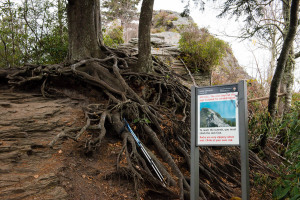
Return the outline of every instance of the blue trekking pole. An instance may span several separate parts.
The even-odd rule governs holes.
[[[124,121],[126,126],[128,130],[131,134],[135,140],[138,146],[141,150],[151,166],[157,175],[158,177],[165,187],[166,187],[166,184],[162,174],[161,173],[150,156],[144,147],[142,143],[135,134],[128,123],[124,117]]]

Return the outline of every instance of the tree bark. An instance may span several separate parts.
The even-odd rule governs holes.
[[[134,70],[135,71],[140,72],[144,72],[146,73],[152,71],[152,65],[151,48],[151,44],[150,35],[152,19],[153,8],[154,0],[143,0],[141,10],[139,22],[138,37],[138,53],[139,51],[138,59],[138,63]]]
[[[283,41],[286,38],[289,27],[290,18],[291,0],[286,0],[288,1],[282,1],[282,11],[284,23],[285,27],[284,28],[282,38],[283,36]],[[290,63],[289,58],[291,57],[289,56],[286,63],[285,64],[285,68],[283,74],[283,76],[280,83],[279,89],[280,93],[284,93],[287,94],[287,73],[287,69],[291,67],[289,65]],[[285,98],[281,98],[283,99],[278,99],[278,115],[281,116],[283,115],[284,111],[285,102]],[[291,54],[290,52],[289,54]],[[285,96],[287,96],[286,94]]]
[[[286,62],[287,62],[291,46],[292,46],[296,33],[298,23],[299,0],[292,0],[291,8],[290,11],[290,15],[289,26],[287,34],[284,40],[283,46],[279,57],[278,60],[274,75],[271,83],[270,94],[269,102],[268,106],[268,110],[272,117],[276,116],[275,115],[277,101],[278,97],[277,97],[279,85],[282,78],[285,67]]]
[[[278,54],[277,52],[276,43],[276,32],[277,31],[273,30],[273,34],[271,34],[271,41],[270,50],[271,54],[270,67],[267,73],[269,74],[267,74],[268,78],[267,76],[267,81],[269,86],[271,85],[271,81],[273,76],[274,70],[276,66],[276,58]]]
[[[62,0],[57,0],[57,7],[58,11],[57,15],[59,27],[59,33],[62,37],[63,33],[63,4]],[[62,43],[63,41],[62,42],[62,38],[61,36],[60,42]]]
[[[293,44],[292,46],[289,53],[288,58],[286,63],[284,72],[283,77],[282,84],[285,90],[284,92],[286,93],[285,98],[283,104],[283,114],[288,113],[291,107],[292,97],[292,91],[294,83],[294,79],[295,63],[296,65],[295,60],[294,49]]]
[[[104,56],[100,49],[100,45],[102,45],[101,24],[100,8],[100,4],[99,0],[91,0],[87,1],[75,0],[68,0],[67,11],[68,24],[69,38],[69,60],[72,61],[93,57],[99,58]]]
[[[286,93],[285,98],[280,101],[279,106],[279,114],[281,115],[285,115],[283,114],[288,113],[291,107],[292,95],[292,90],[294,82],[294,77],[295,63],[296,65],[295,60],[294,46],[293,43],[290,49],[289,54],[285,67],[280,87],[280,92],[285,93]],[[289,11],[291,8],[291,0],[288,1],[284,2],[283,3],[283,7],[284,13],[283,11],[284,20],[285,24],[289,25],[290,21],[290,15]],[[286,29],[285,33],[288,31]],[[285,34],[284,37],[286,36]]]

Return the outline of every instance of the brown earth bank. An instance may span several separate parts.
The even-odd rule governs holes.
[[[135,187],[132,178],[117,172],[116,162],[118,155],[122,148],[122,141],[113,130],[107,130],[107,134],[95,152],[86,155],[84,148],[88,139],[91,135],[86,132],[79,138],[78,142],[68,139],[58,140],[54,146],[50,149],[49,144],[56,135],[71,128],[84,126],[85,118],[82,107],[87,106],[85,102],[64,97],[56,99],[43,97],[40,93],[18,92],[2,89],[0,93],[0,199],[9,200],[23,199],[27,200],[32,199],[105,199],[111,200],[136,199]],[[239,165],[234,158],[239,156],[239,150],[235,147],[222,148],[216,147],[213,151],[214,162],[203,150],[200,153],[205,163],[212,168],[220,166],[230,177],[221,178],[227,186],[231,188],[233,196],[240,196],[239,171]],[[270,191],[263,189],[253,181],[253,176],[256,172],[273,176],[271,171],[266,167],[266,163],[276,164],[276,154],[267,151],[265,160],[261,161],[254,153],[250,152],[251,199],[261,199],[262,195],[266,199],[271,199]],[[179,197],[162,195],[154,190],[145,188],[139,192],[144,195],[140,199],[177,199]],[[217,184],[206,179],[205,184],[212,185]],[[184,170],[184,174],[187,178],[190,174]],[[172,154],[176,161],[178,156]],[[180,157],[178,157],[178,163],[180,163]],[[230,172],[231,168],[236,170]],[[229,183],[225,178],[230,179]]]
[[[84,115],[78,101],[66,98],[58,99],[48,99],[43,97],[39,94],[27,93],[14,93],[2,90],[0,93],[0,199],[12,200],[15,199],[125,199],[134,199],[133,185],[124,177],[114,176],[117,154],[120,150],[121,146],[121,141],[110,141],[115,139],[108,136],[103,142],[96,155],[89,156],[80,151],[82,145],[84,145],[84,140],[77,142],[70,140],[62,141],[58,141],[52,149],[47,146],[57,134],[68,128],[80,125],[84,122]]]

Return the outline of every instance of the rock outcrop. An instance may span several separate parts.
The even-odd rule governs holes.
[[[202,108],[200,112],[201,119],[200,124],[201,122],[201,127],[230,127],[230,125],[226,123],[224,119],[220,116],[220,114],[209,108]]]
[[[152,24],[156,33],[151,34],[151,39],[152,49],[151,51],[152,55],[158,57],[171,67],[180,76],[187,87],[191,87],[193,83],[187,67],[179,57],[181,53],[178,47],[178,45],[180,38],[180,31],[182,26],[188,25],[194,23],[193,19],[190,17],[182,17],[179,13],[171,11],[162,10],[158,11],[154,11],[153,20]],[[200,86],[219,85],[227,83],[234,83],[240,80],[245,79],[252,79],[243,68],[239,65],[237,60],[234,56],[230,48],[226,49],[226,54],[221,61],[219,66],[215,66],[212,72],[197,72],[193,74],[193,78],[194,78],[197,85]],[[126,44],[122,44],[119,48],[126,50],[130,49],[131,55],[138,55],[138,38],[133,38]]]

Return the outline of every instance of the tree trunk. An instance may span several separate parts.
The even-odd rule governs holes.
[[[286,93],[285,97],[281,102],[279,105],[282,111],[280,114],[288,113],[291,107],[292,93],[292,91],[294,80],[295,60],[294,45],[292,44],[286,64],[283,76],[281,83],[280,89],[282,93]],[[291,0],[290,0],[285,3],[283,3],[284,16],[284,20],[285,24],[289,24],[290,19],[290,15],[289,11],[291,8]]]
[[[59,33],[61,37],[60,38],[60,42],[63,43],[62,37],[63,35],[63,13],[64,15],[63,11],[64,12],[63,8],[63,4],[62,0],[57,0],[57,7],[58,11],[57,16],[58,19]]]
[[[267,73],[267,78],[268,86],[272,85],[271,84],[271,81],[273,76],[274,70],[276,66],[276,58],[278,54],[277,55],[276,42],[276,32],[273,28],[273,34],[271,34],[271,43],[270,50],[271,56],[270,65],[269,69]]]
[[[294,82],[294,78],[295,62],[294,49],[293,45],[292,45],[288,58],[287,62],[286,63],[284,72],[282,80],[280,89],[284,89],[282,90],[283,92],[281,93],[285,93],[285,98],[282,103],[282,114],[288,113],[291,107],[292,95],[292,91]]]
[[[282,78],[285,67],[285,65],[288,59],[289,53],[293,43],[296,33],[298,23],[299,0],[292,0],[291,8],[290,11],[290,15],[289,26],[288,31],[284,40],[283,46],[279,57],[278,60],[274,75],[271,83],[270,94],[269,102],[268,106],[268,110],[272,117],[276,116],[275,115],[277,99],[279,98],[277,97],[279,85]]]
[[[284,23],[285,25],[283,34],[282,36],[284,41],[286,37],[289,27],[290,18],[291,0],[285,1],[287,2],[282,1],[282,11]],[[289,66],[287,65],[290,63],[289,60],[289,56],[287,61],[285,64],[285,68],[284,70],[282,79],[280,83],[279,89],[280,93],[285,93],[287,92],[286,83],[286,70]],[[282,98],[278,100],[278,115],[281,116],[282,116],[284,112],[285,98]]]
[[[146,73],[152,71],[152,65],[151,48],[150,33],[151,29],[152,17],[154,0],[143,0],[141,10],[139,22],[138,37],[138,53],[139,51],[138,59],[138,63],[134,70],[138,72],[144,72]]]
[[[102,45],[101,24],[100,8],[100,4],[99,0],[91,0],[87,1],[75,0],[68,0],[67,10],[69,38],[69,61],[80,60],[86,58],[94,57],[99,58],[104,56],[100,49],[100,45]]]

